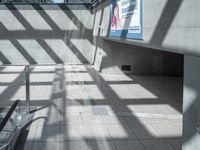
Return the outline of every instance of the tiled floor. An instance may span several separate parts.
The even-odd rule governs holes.
[[[21,140],[17,147],[21,150],[23,146],[25,150],[181,150],[182,124],[182,106],[181,102],[182,96],[182,80],[178,78],[157,77],[143,76],[121,75],[101,74],[95,71],[91,66],[77,65],[54,65],[50,66],[36,66],[32,67],[31,76],[31,105],[38,107],[35,111],[34,118],[28,129],[30,128],[29,132],[23,134],[23,137],[26,137],[26,142]],[[25,100],[25,92],[23,67],[2,67],[0,74],[0,100],[1,105],[10,105],[12,100],[19,99]]]

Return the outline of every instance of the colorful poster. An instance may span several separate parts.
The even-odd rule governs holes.
[[[137,39],[141,39],[143,38],[142,23],[142,0],[112,0],[111,9],[111,16],[110,35],[111,37],[132,38]]]

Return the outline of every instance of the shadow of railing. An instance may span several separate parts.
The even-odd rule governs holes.
[[[47,15],[44,9],[37,5],[32,6],[36,9],[42,10],[42,15],[40,11],[39,13],[49,25],[53,31],[44,31],[40,30],[38,31],[32,28],[32,26],[26,21],[22,24],[26,27],[26,31],[8,31],[4,26],[3,32],[8,33],[7,37],[11,37],[13,35],[20,39],[26,39],[33,38],[37,41],[39,40],[40,45],[50,56],[55,61],[60,57],[55,54],[57,53],[52,53],[53,50],[49,47],[47,49],[45,44],[44,46],[44,40],[42,45],[40,40],[47,38],[57,38],[62,40],[65,35],[67,31],[62,31],[57,27],[56,23],[52,23],[52,21]],[[51,109],[56,109],[59,115],[62,112],[63,122],[68,122],[67,117],[63,113],[66,114],[67,110],[66,109],[66,95],[68,91],[65,88],[65,69],[63,68],[59,71],[60,70],[55,71],[56,76],[54,81],[54,83],[58,82],[58,84],[53,86],[51,101],[55,101],[55,104],[58,102],[59,106],[51,104],[47,116],[51,117]],[[85,72],[88,72],[95,82],[91,84],[99,85],[98,86],[105,98],[106,98],[102,105],[107,105],[111,107],[115,114],[117,114],[116,110],[108,101],[111,95],[116,105],[121,103],[118,102],[123,100],[115,94],[116,93],[110,88],[108,83],[95,72],[89,69]],[[61,5],[60,7],[65,13],[70,18],[75,18],[75,24],[80,30],[84,28],[84,35],[79,31],[68,31],[71,32],[75,32],[75,35],[80,35],[76,38],[82,37],[87,38],[92,43],[92,38],[91,31],[93,30],[87,30],[81,22],[70,10],[67,6]],[[71,41],[68,37],[64,43],[71,48],[70,49],[74,54],[78,53],[78,57],[83,64],[89,61],[85,58]],[[130,135],[129,131],[123,123],[123,119],[117,116],[117,118],[123,128],[127,134],[128,138]],[[28,60],[28,61],[32,63],[34,59],[30,56],[25,53],[23,49],[20,51],[22,55],[28,55],[24,57]],[[136,121],[150,137],[154,138],[146,129],[141,123],[141,122],[136,119]],[[91,140],[98,144],[98,139],[85,137],[81,140],[86,141]],[[127,140],[126,136],[125,138],[105,138],[106,141],[113,140]],[[18,16],[14,16],[19,19],[23,22],[24,18],[20,13],[12,14]],[[33,100],[34,105],[46,105],[46,102],[41,102]],[[13,88],[16,90],[10,90],[12,91],[8,98],[15,94],[19,86],[17,88]],[[54,132],[49,134],[46,138],[53,136],[60,133]],[[66,125],[64,136],[69,137],[67,127]],[[130,113],[131,113],[129,109],[124,105],[122,105],[123,109]],[[9,92],[11,87],[12,89],[12,85],[16,86],[14,81],[7,89]],[[12,8],[8,7],[8,9],[13,9],[10,11],[17,11],[13,4]],[[91,100],[93,105],[98,105],[98,102]],[[78,105],[84,105],[80,101],[82,100],[77,100]],[[55,88],[60,88],[61,91],[57,91]],[[2,97],[6,98],[5,93]],[[42,132],[43,136],[47,133]],[[134,116],[130,116],[130,118],[135,118]],[[1,37],[2,40],[6,37]],[[66,10],[69,11],[70,12],[66,12]],[[91,36],[85,36],[87,35],[91,35]],[[35,84],[40,84],[39,82]],[[170,138],[169,136],[165,138]],[[180,138],[179,136],[175,138]],[[44,138],[40,140],[45,140]],[[42,38],[40,37],[42,34]],[[44,121],[48,121],[48,119]]]
[[[81,42],[81,39],[85,39],[92,43],[92,29],[87,29],[87,26],[84,26],[82,22],[84,20],[79,20],[77,17],[78,13],[74,14],[68,6],[64,5],[60,5],[50,6],[54,8],[43,7],[37,4],[28,5],[32,7],[27,7],[24,4],[24,11],[22,7],[16,7],[16,5],[10,4],[6,4],[5,7],[1,8],[2,10],[11,12],[12,15],[24,26],[25,30],[15,30],[9,31],[1,21],[1,27],[0,31],[5,35],[0,37],[1,41],[5,39],[11,41],[13,45],[27,61],[30,64],[41,64],[33,57],[37,57],[29,50],[19,43],[18,39],[23,40],[29,39],[30,40],[36,40],[37,42],[45,52],[48,57],[50,57],[54,63],[61,63],[69,61],[61,59],[61,54],[59,54],[46,43],[44,39],[58,39],[63,41],[72,53],[74,56],[72,57],[78,57],[78,60],[82,63],[89,63],[91,58],[85,58],[84,53],[92,53],[91,48],[87,48],[87,51],[82,49],[86,47],[84,47],[84,42],[81,50],[77,48],[71,40],[72,39],[79,39]],[[61,30],[58,26],[56,22],[54,22],[52,18],[45,12],[50,9],[57,11],[63,12],[73,23],[77,28],[77,30]],[[21,14],[25,11],[32,11],[37,14],[41,18],[37,18],[44,21],[37,23],[44,23],[49,26],[52,30],[46,30],[36,29],[35,25],[31,24],[31,22],[26,18],[30,16],[25,16]],[[5,59],[6,57],[2,52],[2,60],[4,64],[13,63]],[[86,8],[80,6],[80,11],[90,11]],[[33,49],[31,46],[29,49]],[[39,49],[37,53],[40,53]],[[70,55],[67,57],[71,57]],[[75,8],[78,9],[78,7]],[[92,16],[91,19],[92,21]],[[66,55],[68,54],[63,54]]]

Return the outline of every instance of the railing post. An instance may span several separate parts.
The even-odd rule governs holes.
[[[200,136],[200,125],[198,125],[196,129],[197,129],[197,131],[199,134]]]
[[[26,66],[25,67],[26,81],[25,80],[26,88],[26,92],[25,90],[26,94],[26,112],[27,114],[30,113],[30,66],[28,65]]]

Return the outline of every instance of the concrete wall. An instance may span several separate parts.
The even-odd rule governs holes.
[[[104,41],[100,38],[96,38],[96,41],[99,46],[96,47],[96,53],[94,62],[94,66],[103,73],[116,73],[121,74],[125,73],[139,75],[155,75],[176,76],[182,76],[183,74],[183,55],[180,55],[171,53],[163,52],[152,49],[145,48],[131,45],[127,45],[127,44],[109,41]],[[123,72],[121,69],[121,65],[130,65],[132,69],[128,72]]]
[[[161,48],[157,46],[159,45],[154,45],[145,43],[146,39],[148,35],[147,29],[150,30],[154,30],[155,26],[151,25],[153,21],[151,20],[145,20],[148,16],[144,18],[144,41],[134,41],[128,42],[121,39],[110,39],[108,36],[109,31],[110,9],[110,1],[106,1],[94,9],[93,37],[95,48],[95,56],[94,63],[97,69],[102,71],[104,73],[122,73],[120,65],[131,65],[131,69],[130,73],[134,74],[145,75],[159,75],[178,76],[182,76],[183,72],[183,56],[176,54],[170,54],[160,50],[155,50],[155,48]],[[152,0],[148,1],[144,0],[144,16],[149,14],[147,7],[151,7],[152,11],[154,9],[153,5],[149,5],[154,2]],[[102,26],[103,27],[102,31],[98,26]],[[159,36],[156,41],[161,37]],[[138,44],[140,46],[134,46]],[[176,69],[179,68],[179,70]]]
[[[0,5],[0,64],[12,64],[17,65],[22,64],[42,64],[65,63],[75,63],[79,64],[86,63],[92,63],[93,59],[94,52],[92,48],[92,13],[85,6],[77,5],[76,6],[70,5],[14,5],[11,4],[7,5]]]
[[[146,48],[142,48],[105,40],[101,37],[105,37],[107,33],[109,21],[109,0],[93,10],[93,12],[88,9],[84,6],[78,5],[0,5],[0,64],[23,64],[41,64],[64,63],[88,63],[95,64],[96,68],[105,73],[122,73],[120,67],[122,65],[131,65],[131,73],[138,74],[159,75],[163,75],[165,63],[163,63],[164,57],[164,53],[153,50],[147,50]],[[98,25],[104,25],[104,31],[99,30]]]
[[[200,57],[185,55],[184,60],[184,87],[183,106],[183,150],[196,150],[200,149],[200,135],[197,131],[196,128],[200,123],[200,74]]]
[[[177,53],[196,55],[200,55],[200,35],[199,37],[200,31],[200,16],[197,12],[200,10],[199,0],[143,0],[143,22],[144,36],[144,40],[122,40],[119,42],[125,42],[130,44],[137,45],[144,47],[152,48],[160,50],[169,51]],[[107,37],[109,26],[110,5],[110,0],[108,0],[101,5],[96,8],[96,13],[95,17],[96,22],[94,29],[94,36]],[[97,25],[103,25],[103,31],[98,33]]]

